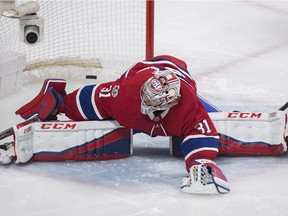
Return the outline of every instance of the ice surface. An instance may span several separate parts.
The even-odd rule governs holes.
[[[180,192],[181,177],[186,175],[183,159],[170,157],[167,138],[150,138],[144,135],[137,135],[134,140],[134,155],[126,159],[106,161],[82,162],[32,163],[25,165],[0,166],[0,214],[4,216],[36,216],[125,215],[202,215],[226,215],[241,216],[245,215],[278,216],[288,215],[287,201],[288,197],[288,155],[277,157],[218,157],[216,161],[226,175],[230,183],[231,191],[228,195],[206,196],[188,195]],[[169,54],[184,59],[198,84],[199,93],[223,110],[274,111],[287,101],[288,39],[288,1],[210,1],[156,1],[156,25],[155,54]],[[43,81],[23,85],[22,91],[0,99],[0,131],[22,121],[19,117],[14,115],[15,110],[37,94]],[[68,80],[68,92],[87,82],[84,80]]]

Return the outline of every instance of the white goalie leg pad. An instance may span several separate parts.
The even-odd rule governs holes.
[[[221,154],[244,155],[279,155],[287,151],[287,145],[285,141],[285,135],[287,120],[286,112],[282,111],[271,112],[273,113],[251,112],[229,112],[209,113],[210,116],[220,136],[220,145],[219,149]]]
[[[62,121],[58,122],[35,122],[33,125],[33,161],[53,161],[76,160],[87,160],[114,159],[126,157],[132,155],[132,141],[131,130],[119,125],[118,121],[69,121],[65,122]]]
[[[209,113],[210,116],[219,134],[220,140],[219,151],[219,155],[252,156],[260,155],[263,156],[280,155],[287,151],[287,140],[288,135],[287,124],[287,115],[285,111],[277,111],[272,113],[252,112],[219,112]],[[174,156],[182,156],[181,147],[182,139],[177,137],[171,137],[170,142],[170,153]]]
[[[25,124],[20,124],[14,127],[14,139],[15,163],[27,163],[32,157],[34,161],[43,161],[88,160],[99,160],[114,159],[126,157],[132,155],[132,131],[119,125],[118,121],[82,121],[78,122],[68,121],[59,121],[49,122],[25,122]],[[11,163],[7,160],[8,153],[8,151],[4,152],[0,151],[0,162],[1,160],[1,152],[5,163]]]
[[[14,146],[15,156],[16,158],[15,163],[25,163],[30,160],[33,156],[33,123],[31,122],[25,122],[24,124],[20,124],[13,127],[14,129]]]
[[[224,194],[229,192],[230,188],[228,182],[226,178],[222,172],[213,161],[200,159],[201,160],[196,160],[197,164],[191,167],[189,172],[189,176],[182,179],[182,182],[181,191],[186,193],[195,194]]]

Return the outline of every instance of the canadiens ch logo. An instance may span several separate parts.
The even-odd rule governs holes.
[[[160,91],[162,88],[161,83],[158,81],[160,80],[154,79],[151,81],[151,85],[153,86],[151,86],[154,91],[156,92],[160,92]]]

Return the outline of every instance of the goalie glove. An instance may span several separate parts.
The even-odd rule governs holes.
[[[34,116],[38,116],[39,120],[55,120],[57,119],[56,115],[61,112],[64,112],[65,108],[65,105],[62,97],[66,95],[65,87],[66,85],[66,81],[62,79],[46,79],[44,82],[41,90],[36,97],[16,111],[16,114],[20,116],[25,119],[30,119]]]
[[[195,160],[195,165],[192,166],[189,171],[189,176],[183,178],[182,183],[181,191],[186,193],[197,194],[224,194],[229,192],[230,190],[227,179],[226,178],[222,172],[213,161],[209,160],[201,159],[197,160]]]

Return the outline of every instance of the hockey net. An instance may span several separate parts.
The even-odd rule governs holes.
[[[44,17],[44,40],[34,45],[28,45],[20,41],[19,37],[19,20],[0,17],[0,52],[5,51],[16,51],[26,55],[26,73],[30,73],[29,78],[36,71],[37,77],[41,79],[50,76],[57,78],[62,77],[66,78],[68,70],[68,77],[73,76],[76,78],[86,77],[83,75],[92,74],[99,76],[99,70],[105,69],[109,76],[117,76],[122,73],[134,63],[153,56],[153,25],[150,25],[153,17],[153,1],[139,0],[35,0],[40,4],[40,8],[38,15]],[[23,0],[16,0],[16,6],[29,1]]]

